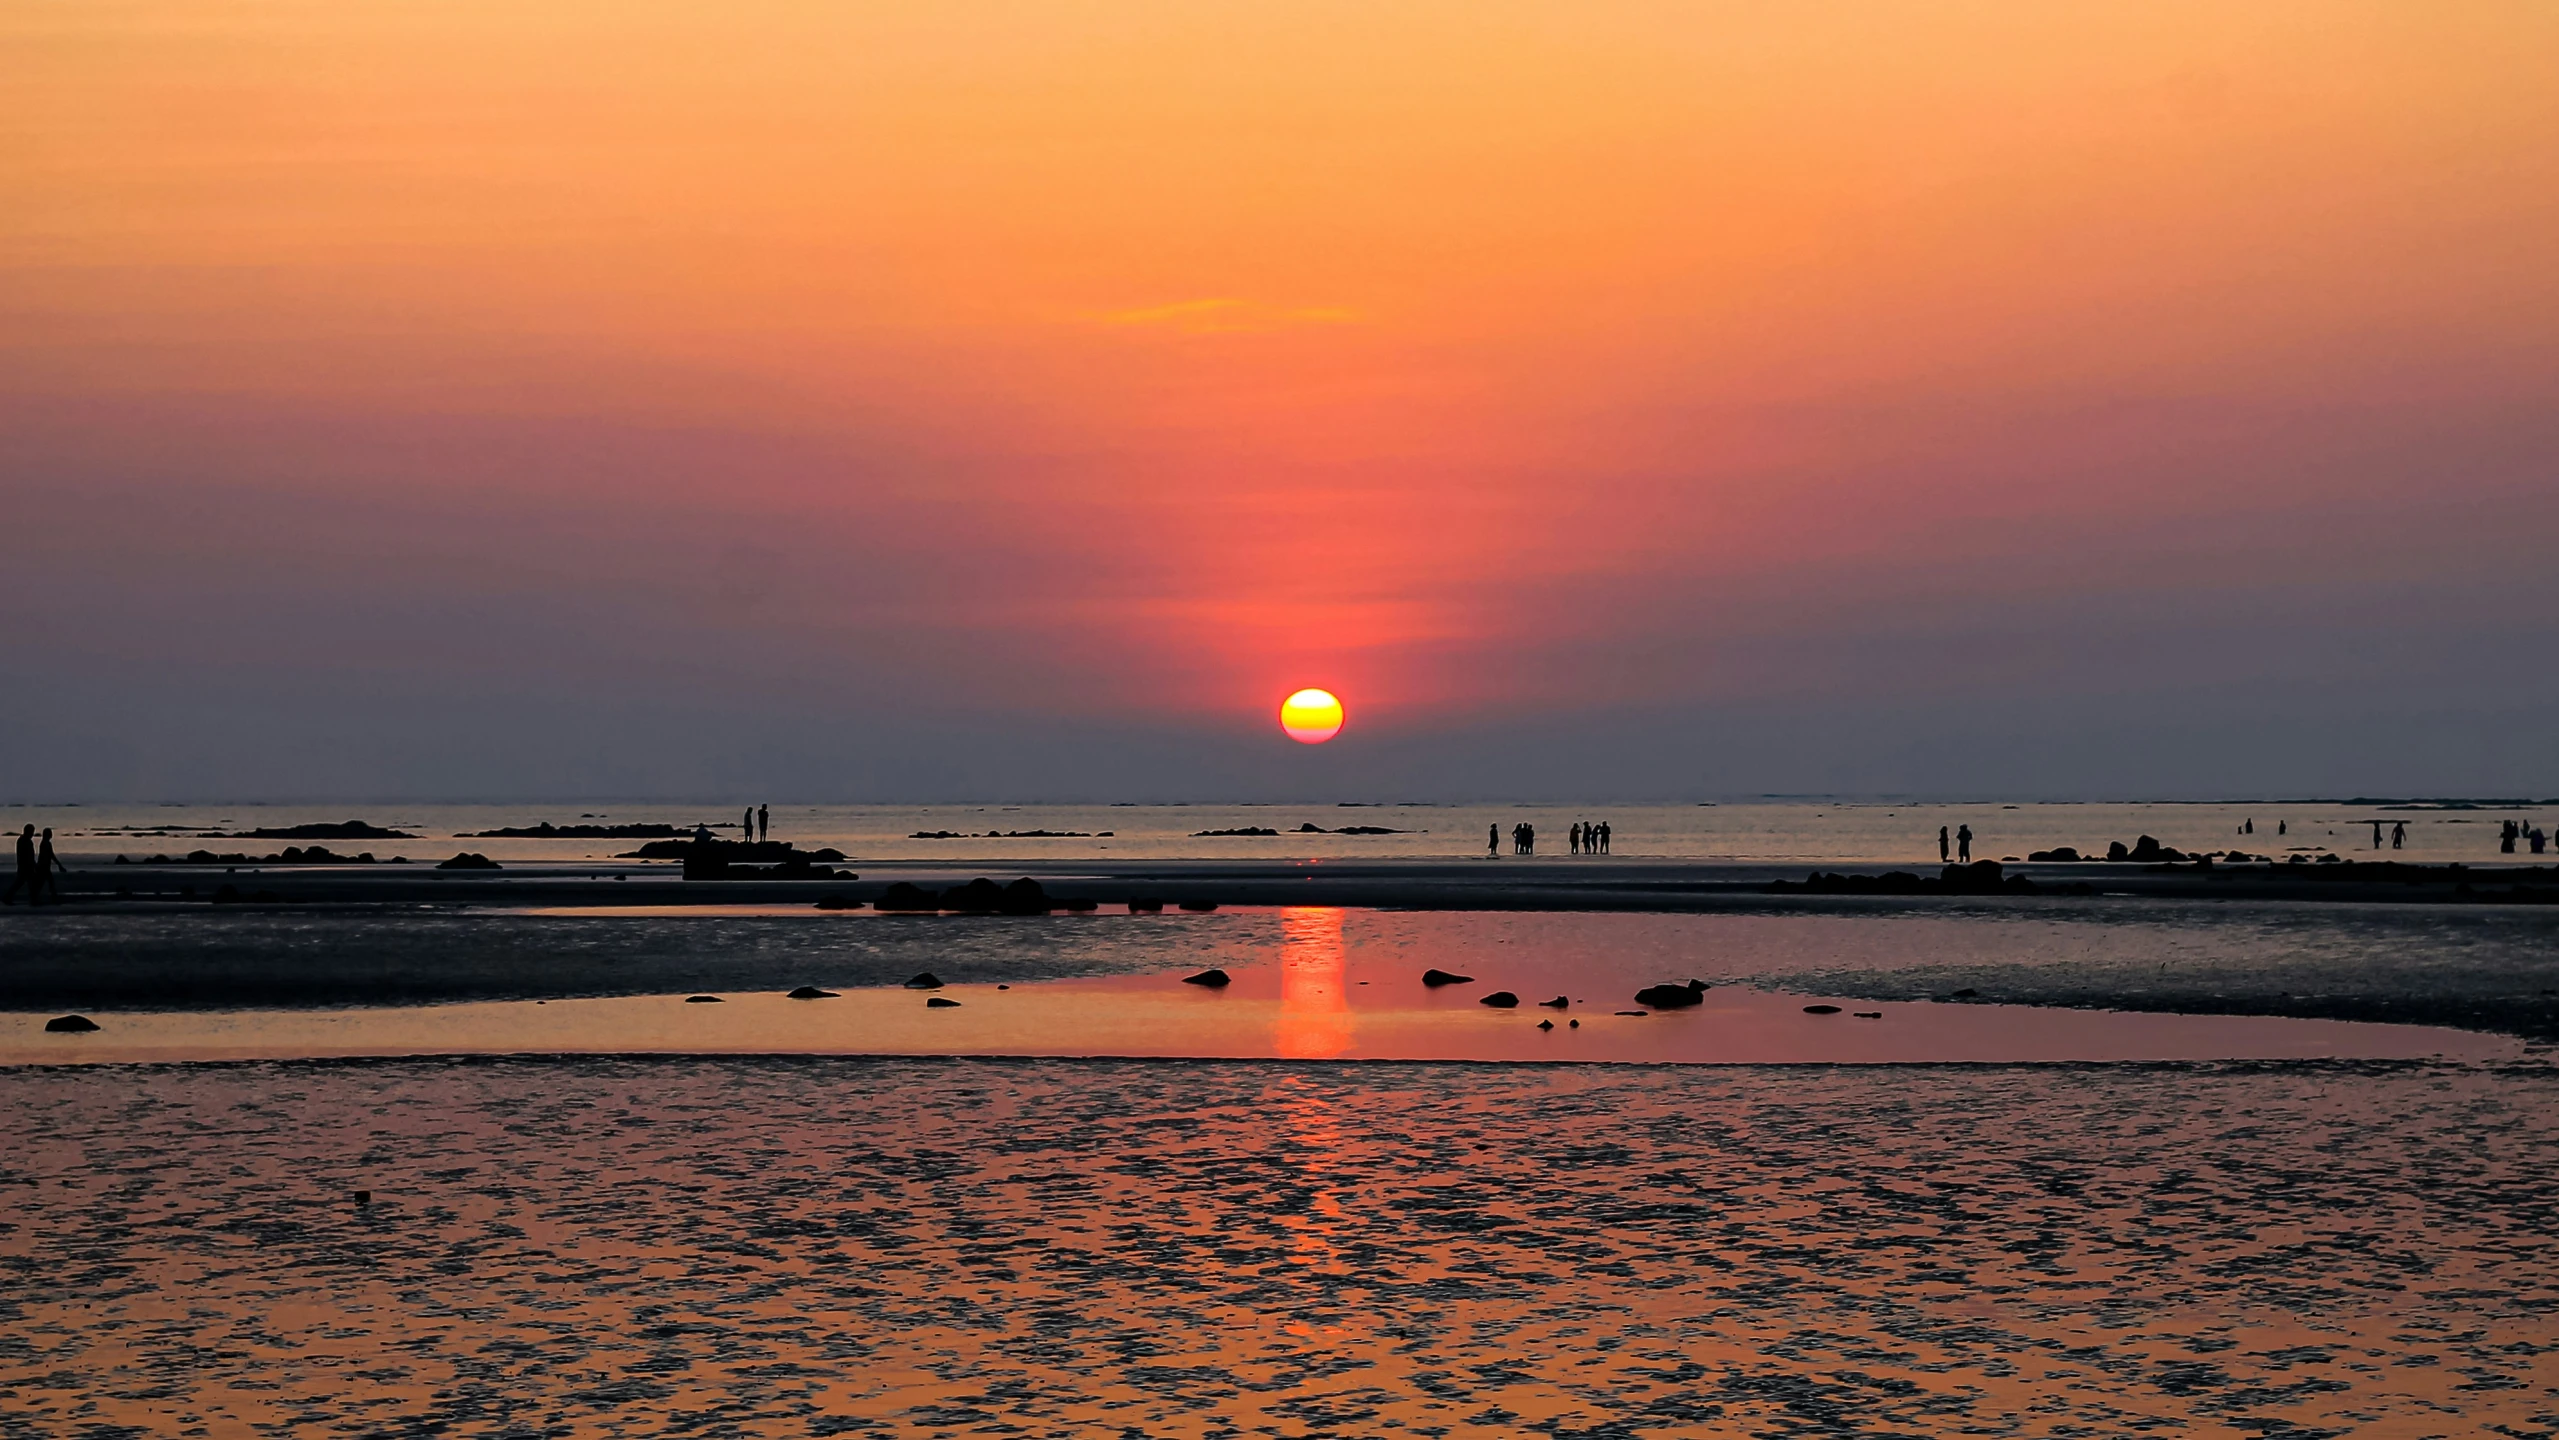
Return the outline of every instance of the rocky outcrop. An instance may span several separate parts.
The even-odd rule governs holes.
[[[1516,1008],[1520,1003],[1517,994],[1506,990],[1493,992],[1479,998],[1479,1003],[1491,1007],[1505,1009]]]
[[[1222,988],[1231,983],[1231,977],[1221,968],[1212,967],[1192,975],[1184,977],[1182,983],[1213,988]]]
[[[837,993],[812,986],[803,985],[787,993],[787,998],[798,1000],[811,1000],[825,998],[837,998]]]
[[[1656,1009],[1672,1009],[1692,1007],[1701,1004],[1708,987],[1704,982],[1693,979],[1683,984],[1663,983],[1641,989],[1634,997],[1637,1003]]]
[[[44,1028],[47,1033],[85,1033],[96,1032],[101,1028],[93,1021],[82,1015],[73,1014],[57,1017],[46,1022]]]
[[[475,852],[462,852],[436,866],[437,870],[456,871],[496,871],[504,868],[486,856]]]
[[[1422,983],[1429,987],[1435,988],[1449,985],[1473,983],[1474,977],[1461,975],[1435,968],[1426,969],[1422,977]]]

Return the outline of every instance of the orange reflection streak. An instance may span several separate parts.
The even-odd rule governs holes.
[[[1336,1057],[1349,1046],[1354,1024],[1347,1002],[1342,934],[1343,912],[1337,908],[1294,907],[1281,910],[1281,1003],[1276,1033],[1276,1049],[1281,1056],[1294,1059],[1318,1059]]]

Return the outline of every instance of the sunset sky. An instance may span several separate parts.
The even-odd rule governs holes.
[[[701,796],[862,799],[1702,797],[1775,791],[2110,797],[2559,791],[2559,6],[2514,3],[1827,3],[664,0],[0,0],[0,799]],[[1323,747],[1281,735],[1277,703],[1302,685],[1339,693],[1350,723]]]

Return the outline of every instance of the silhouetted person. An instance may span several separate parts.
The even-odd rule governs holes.
[[[65,875],[70,873],[54,851],[52,830],[48,827],[42,833],[36,865],[35,885],[29,903],[36,903],[49,894],[57,904],[63,899],[60,887],[55,878],[56,872]]]
[[[1613,825],[1609,822],[1600,822],[1600,847],[1602,853],[1613,853]]]
[[[2395,851],[2404,848],[2406,837],[2406,829],[2405,822],[2394,822],[2391,833],[2391,848]]]
[[[742,840],[750,843],[755,840],[755,815],[753,807],[748,807],[742,813]]]
[[[2251,817],[2244,822],[2244,834],[2254,835],[2253,817]]]
[[[1937,839],[1941,864],[1947,863],[1951,860],[1950,849],[1950,833],[1948,827],[1941,825]]]
[[[16,865],[14,878],[5,895],[0,895],[0,903],[13,902],[22,891],[27,893],[28,903],[33,904],[39,887],[35,835],[35,827],[30,823],[24,827],[16,843]]]
[[[1582,853],[1583,826],[1577,821],[1570,826],[1568,833],[1568,842],[1570,853],[1577,856]]]
[[[2372,823],[2372,848],[2378,850],[2382,848],[2383,841],[2381,823],[2377,819]]]
[[[2278,827],[2278,836],[2285,836],[2288,832],[2288,821],[2283,820],[2279,820]]]
[[[1971,860],[1972,833],[1967,824],[1958,828],[1956,836],[1958,845],[1958,858],[1960,863],[1969,864]]]
[[[2547,839],[2546,833],[2541,827],[2535,827],[2528,832],[2530,852],[2535,855],[2545,854]]]
[[[1498,823],[1488,825],[1488,858],[1498,858],[1500,834]]]
[[[761,840],[769,840],[769,807],[761,804],[756,808],[756,820],[757,838]]]
[[[2514,820],[2506,820],[2501,827],[2500,853],[2515,854],[2517,834],[2520,827]]]

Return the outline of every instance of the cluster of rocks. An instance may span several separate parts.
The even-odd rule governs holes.
[[[1330,829],[1305,821],[1290,834],[1327,834],[1357,836],[1420,833],[1391,827],[1358,825]],[[1276,837],[1284,832],[1271,827],[1240,827],[1193,832],[1193,838]]]
[[[485,855],[475,852],[461,852],[436,866],[437,870],[454,871],[497,871],[504,867]]]
[[[176,859],[164,854],[155,854],[140,863],[148,864],[235,865],[336,865],[385,863],[408,864],[406,857],[396,856],[382,862],[370,851],[340,856],[320,844],[307,847],[288,847],[273,855],[253,856],[241,852],[219,853],[200,848]],[[120,854],[114,864],[134,863]]]
[[[2047,889],[2021,875],[2007,875],[1999,861],[1983,860],[1967,865],[1947,865],[1939,876],[1929,877],[1906,871],[1894,871],[1879,875],[1856,875],[1814,871],[1803,882],[1775,881],[1764,887],[1764,893],[1779,894],[1795,893],[1863,895],[1988,895],[2041,893]],[[2060,893],[2094,893],[2090,886],[2062,887]]]
[[[659,823],[641,823],[606,825],[573,824],[560,826],[545,822],[531,827],[507,827],[457,834],[455,838],[655,839],[690,835],[691,828]]]
[[[358,819],[343,822],[306,824],[286,827],[269,827],[234,833],[220,838],[247,838],[277,840],[379,840],[420,838],[407,832],[374,826]]]

